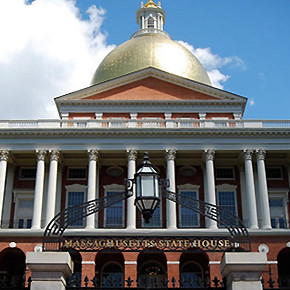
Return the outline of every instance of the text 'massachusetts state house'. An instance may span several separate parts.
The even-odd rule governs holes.
[[[148,152],[151,161],[161,178],[169,180],[169,190],[183,196],[224,208],[240,218],[246,227],[251,238],[252,251],[266,253],[274,280],[290,278],[289,186],[290,180],[290,120],[244,120],[243,115],[247,101],[244,97],[213,87],[205,70],[196,57],[184,47],[171,39],[163,29],[166,15],[160,3],[156,4],[150,0],[137,11],[137,22],[140,28],[131,38],[108,54],[96,70],[89,87],[56,98],[55,102],[60,116],[59,120],[15,120],[0,121],[0,279],[17,280],[26,272],[26,280],[30,273],[25,262],[27,252],[41,252],[45,228],[58,212],[86,202],[111,196],[126,189],[125,179],[132,179],[143,161],[144,152]],[[148,276],[164,280],[188,283],[197,279],[211,282],[217,276],[221,281],[220,262],[224,251],[232,247],[228,231],[222,224],[163,197],[149,223],[145,223],[131,196],[82,219],[72,222],[65,231],[62,249],[70,252],[74,265],[74,274],[81,282],[86,277],[98,279],[103,286],[113,280],[124,286],[128,278],[140,281]],[[219,213],[219,220],[223,220],[223,215]],[[222,251],[211,251],[212,247]]]

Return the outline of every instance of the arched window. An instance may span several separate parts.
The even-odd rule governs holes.
[[[198,263],[194,262],[186,262],[181,268],[181,282],[183,287],[196,287],[203,286],[204,277],[203,276],[203,271],[201,267]]]
[[[154,28],[154,18],[153,17],[149,17],[148,20],[148,28]]]
[[[20,249],[16,248],[5,248],[0,254],[0,280],[5,284],[4,286],[19,288],[23,286],[25,282],[25,275],[24,277],[26,265],[25,262],[25,255]]]
[[[209,261],[208,257],[206,253],[188,252],[184,252],[180,258],[180,282],[182,287],[196,287],[196,288],[209,286]]]
[[[118,287],[123,286],[123,269],[121,265],[115,262],[109,262],[102,268],[101,275],[101,285],[107,287],[114,286]]]
[[[280,251],[277,257],[278,265],[278,274],[281,285],[282,286],[286,286],[286,287],[290,286],[290,248],[284,248],[284,249]]]
[[[120,287],[124,286],[124,257],[122,253],[116,249],[112,249],[106,250],[101,251],[96,255],[95,266],[95,274],[96,272],[95,278],[100,282],[100,286],[111,287]]]
[[[159,286],[160,287],[164,286],[164,282],[167,278],[166,258],[164,254],[162,253],[157,253],[153,252],[155,253],[140,253],[137,262],[138,279],[140,287],[155,287]]]

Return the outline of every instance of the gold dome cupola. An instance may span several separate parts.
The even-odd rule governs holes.
[[[135,34],[133,36],[139,35],[143,33],[162,33],[165,20],[166,12],[162,9],[160,1],[157,5],[153,0],[148,0],[148,2],[144,5],[143,1],[142,3],[141,1],[141,8],[137,11],[136,16],[136,21],[140,28],[140,30]]]
[[[153,0],[148,0],[146,4],[142,3],[136,14],[137,18],[137,23],[140,29],[132,35],[131,39],[123,43],[108,54],[98,67],[93,77],[91,84],[97,84],[121,77],[147,68],[153,68],[174,75],[205,84],[211,85],[210,80],[205,70],[197,58],[186,48],[177,42],[172,40],[167,32],[163,31],[163,27],[165,22],[165,11],[162,9],[160,1],[157,5]]]

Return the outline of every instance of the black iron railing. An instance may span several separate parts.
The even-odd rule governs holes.
[[[182,279],[178,279],[172,278],[170,281],[166,278],[160,279],[156,277],[152,276],[143,277],[135,281],[130,278],[132,277],[127,278],[126,280],[121,282],[116,280],[112,277],[108,279],[104,279],[100,280],[96,275],[93,279],[90,279],[86,276],[82,282],[77,275],[72,274],[67,282],[67,290],[74,289],[74,290],[81,289],[129,289],[127,288],[136,289],[161,289],[172,288],[203,289],[213,289],[226,290],[226,283],[225,279],[220,281],[216,276],[211,282],[209,278],[203,279],[198,277],[194,278]]]
[[[269,265],[268,269],[269,270],[263,273],[263,277],[261,280],[263,287],[264,290],[276,289],[287,290],[285,289],[289,290],[290,288],[290,274],[287,275],[289,276],[281,277],[280,277],[276,280],[273,279],[271,266]]]

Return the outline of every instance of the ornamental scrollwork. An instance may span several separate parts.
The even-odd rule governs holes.
[[[167,161],[175,161],[176,157],[176,155],[177,151],[174,149],[167,149],[165,152]]]
[[[0,150],[0,161],[8,161],[9,157],[9,150]]]
[[[208,161],[213,161],[215,156],[215,150],[211,149],[206,149],[204,150],[205,160]]]
[[[245,149],[243,150],[244,160],[252,160],[253,153],[254,151],[250,149]]]
[[[260,149],[258,150],[256,150],[256,156],[257,160],[265,160],[266,154],[266,150]]]
[[[38,161],[44,161],[47,154],[47,150],[42,150],[43,149],[39,150],[36,150],[36,156]]]
[[[90,149],[86,152],[88,152],[89,161],[94,161],[98,162],[99,158],[99,151],[95,149]]]
[[[138,154],[137,150],[133,149],[128,149],[127,152],[127,156],[128,160],[136,161],[137,159],[137,154]]]

